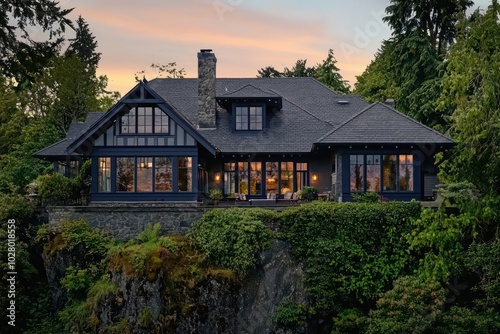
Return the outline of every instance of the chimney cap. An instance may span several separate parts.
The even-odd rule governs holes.
[[[200,52],[203,53],[209,53],[213,51],[212,49],[200,49]]]

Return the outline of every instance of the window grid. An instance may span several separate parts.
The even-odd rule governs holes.
[[[128,112],[121,116],[121,134],[169,134],[169,117],[160,108],[152,107],[133,107]]]
[[[252,107],[235,107],[235,130],[245,130],[258,131],[263,129],[263,107],[254,106]]]

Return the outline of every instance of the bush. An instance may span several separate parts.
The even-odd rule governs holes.
[[[383,294],[381,298],[377,301],[377,309],[370,312],[369,327],[367,333],[372,334],[385,333],[389,334],[410,333],[428,333],[433,332],[434,322],[443,310],[445,301],[445,291],[439,283],[435,282],[424,283],[415,277],[407,276],[398,279],[395,283],[393,289]]]
[[[39,176],[35,181],[38,185],[38,193],[41,197],[43,201],[50,203],[48,204],[60,203],[65,201],[72,197],[74,185],[72,181],[63,175],[59,173],[55,173],[53,174],[48,174]]]
[[[272,322],[277,328],[284,329],[294,330],[299,328],[305,325],[307,316],[307,310],[303,305],[295,303],[291,301],[286,301],[281,304],[278,307],[275,311],[272,317]]]
[[[217,265],[232,269],[241,274],[255,265],[257,252],[270,245],[272,234],[270,230],[266,227],[264,223],[272,221],[275,217],[276,213],[270,210],[260,209],[215,209],[208,212],[199,220],[194,223],[191,231],[190,236],[195,246],[201,250],[211,261]]]
[[[361,203],[375,203],[380,201],[380,196],[375,192],[366,192],[368,193],[360,194],[352,194],[353,200],[354,202]]]
[[[293,254],[306,265],[306,285],[319,310],[327,312],[341,308],[350,308],[372,301],[388,288],[397,277],[412,270],[410,257],[407,251],[408,246],[404,236],[412,230],[411,222],[420,216],[421,206],[418,202],[406,203],[397,202],[379,203],[336,203],[318,201],[285,210],[280,217],[280,224],[283,238],[291,243]]]
[[[318,199],[318,190],[314,187],[306,186],[301,190],[300,195],[300,197],[305,200],[310,201],[312,201]]]

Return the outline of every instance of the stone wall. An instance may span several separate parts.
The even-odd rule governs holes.
[[[89,222],[89,226],[98,228],[107,232],[119,239],[128,239],[133,238],[143,231],[149,223],[160,223],[162,232],[166,234],[184,234],[189,230],[193,222],[200,218],[206,211],[212,209],[208,207],[202,207],[198,204],[194,203],[146,203],[142,204],[138,203],[112,203],[108,204],[96,204],[86,207],[48,207],[49,221],[50,228],[56,229],[60,221],[71,217],[77,219],[83,219]]]

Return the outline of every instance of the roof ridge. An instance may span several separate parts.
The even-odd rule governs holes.
[[[284,99],[290,103],[303,111],[317,120],[318,120],[331,126],[335,126],[335,125],[329,122],[318,117],[309,111],[300,106],[286,98],[282,96],[282,99]],[[275,93],[279,95],[277,92],[271,89],[270,90],[274,93]]]
[[[369,109],[373,107],[376,103],[373,103],[363,109],[358,113],[354,115],[343,123],[329,132],[325,135],[318,139],[317,142],[320,142],[347,124],[365,112]]]

